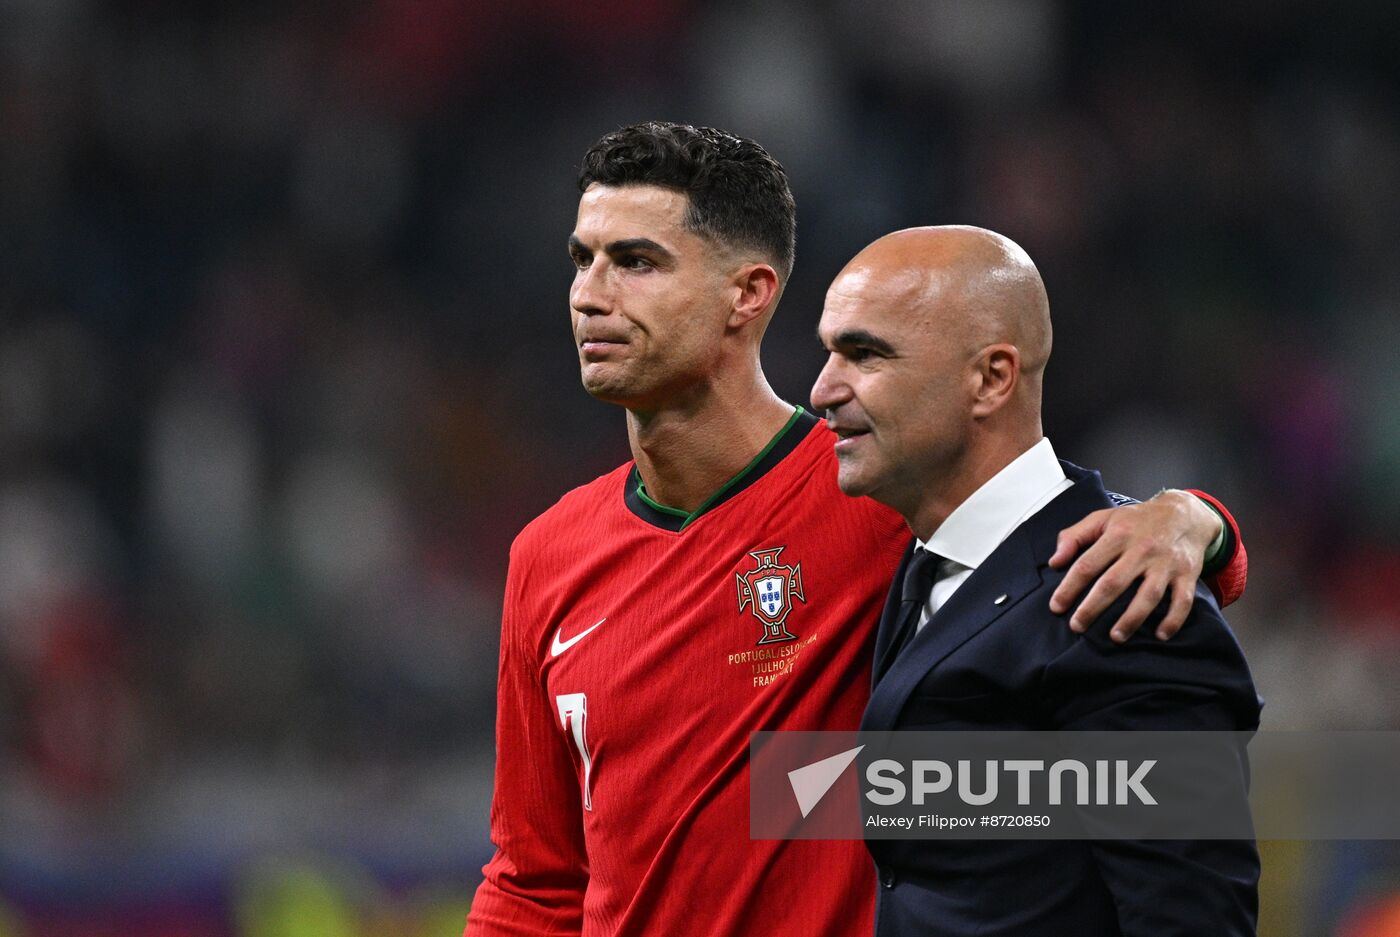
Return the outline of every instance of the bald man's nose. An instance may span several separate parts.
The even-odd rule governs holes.
[[[811,392],[810,401],[815,411],[820,412],[827,411],[849,400],[851,394],[849,386],[841,376],[841,364],[837,355],[831,354],[817,377]]]

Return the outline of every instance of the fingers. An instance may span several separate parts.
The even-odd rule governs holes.
[[[1057,615],[1068,611],[1094,578],[1116,557],[1118,550],[1104,535],[1107,524],[1112,515],[1112,509],[1104,509],[1090,514],[1059,534],[1056,550],[1048,562],[1053,568],[1065,565],[1086,547],[1088,548],[1071,567],[1051,598],[1050,609]]]
[[[1077,633],[1082,633],[1088,629],[1108,607],[1122,595],[1133,584],[1133,578],[1124,574],[1124,564],[1116,563],[1100,575],[1073,613],[1070,622],[1070,628]]]
[[[1168,579],[1152,579],[1143,581],[1129,606],[1114,624],[1110,632],[1110,637],[1114,642],[1123,643],[1138,631],[1160,602],[1166,590]]]
[[[1188,577],[1179,577],[1171,580],[1148,579],[1143,581],[1131,603],[1110,630],[1110,639],[1118,643],[1123,643],[1132,637],[1160,604],[1164,596],[1170,593],[1170,605],[1167,613],[1154,632],[1154,636],[1161,641],[1171,640],[1182,627],[1193,605],[1194,591],[1194,581]]]
[[[1185,623],[1193,605],[1195,592],[1195,579],[1189,575],[1167,578],[1150,575],[1141,580],[1133,599],[1111,628],[1109,637],[1116,643],[1124,643],[1138,632],[1166,596],[1171,596],[1168,611],[1154,631],[1154,636],[1163,642],[1174,637]],[[1124,561],[1114,564],[1100,576],[1073,614],[1069,627],[1079,634],[1085,631],[1139,578]]]
[[[1050,605],[1052,613],[1063,614],[1068,611],[1085,591],[1118,557],[1118,550],[1101,540],[1096,542],[1075,560],[1052,595]],[[1071,627],[1081,632],[1087,625],[1076,627],[1072,619]],[[1080,609],[1073,618],[1078,619],[1083,611],[1082,602]],[[1096,613],[1088,618],[1090,622]]]
[[[1102,509],[1088,515],[1073,525],[1061,531],[1058,536],[1056,548],[1048,563],[1053,568],[1059,568],[1069,562],[1081,549],[1097,540],[1102,534],[1108,519],[1111,515],[1113,509]]]
[[[1169,610],[1156,630],[1155,635],[1159,640],[1168,640],[1176,634],[1185,622],[1193,606],[1195,591],[1195,579],[1190,577],[1178,577],[1173,581],[1171,603]]]
[[[1081,634],[1137,581],[1142,585],[1109,634],[1114,641],[1124,642],[1140,629],[1165,596],[1170,595],[1168,612],[1153,633],[1163,641],[1174,636],[1189,616],[1204,551],[1194,541],[1211,526],[1193,522],[1190,511],[1204,506],[1196,497],[1169,491],[1144,504],[1097,511],[1061,532],[1050,565],[1061,568],[1082,548],[1049,601],[1054,614],[1065,614],[1074,608],[1069,627]]]

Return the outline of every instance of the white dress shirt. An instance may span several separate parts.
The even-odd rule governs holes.
[[[1048,438],[1042,438],[981,486],[955,509],[934,532],[927,542],[917,541],[918,546],[944,557],[936,567],[934,583],[917,626],[920,630],[982,562],[1019,526],[1074,483],[1064,474]]]

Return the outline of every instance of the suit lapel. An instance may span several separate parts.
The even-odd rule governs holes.
[[[939,663],[1038,589],[1058,532],[1086,514],[1109,504],[1096,474],[1063,462],[1067,475],[1077,483],[1016,529],[955,592],[918,634],[899,652],[885,644],[879,648],[892,658],[882,670],[877,667],[871,700],[861,724],[863,730],[894,729],[908,696]],[[893,638],[885,634],[897,624],[900,593],[892,591],[882,616],[879,636],[888,642]],[[900,584],[912,550],[907,551],[895,584]]]
[[[892,729],[910,693],[939,662],[999,618],[1040,585],[1041,575],[1025,537],[1018,531],[998,548],[956,591],[925,626],[898,654],[873,689],[871,701],[862,724],[863,729]]]

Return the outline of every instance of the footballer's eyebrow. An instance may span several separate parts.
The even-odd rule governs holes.
[[[606,245],[605,249],[609,255],[614,255],[636,251],[644,251],[656,254],[669,259],[672,255],[670,251],[655,241],[644,237],[637,237],[613,241]]]
[[[840,332],[833,336],[830,342],[830,348],[862,348],[870,350],[883,355],[892,356],[896,353],[894,347],[883,339],[863,329],[848,329]],[[823,339],[823,345],[827,344]]]
[[[604,250],[608,255],[613,256],[639,251],[643,251],[656,255],[659,259],[668,261],[673,260],[673,255],[667,248],[649,238],[638,237],[616,240],[605,245]],[[576,234],[571,234],[568,239],[568,251],[571,256],[592,255],[592,250],[584,244]]]

